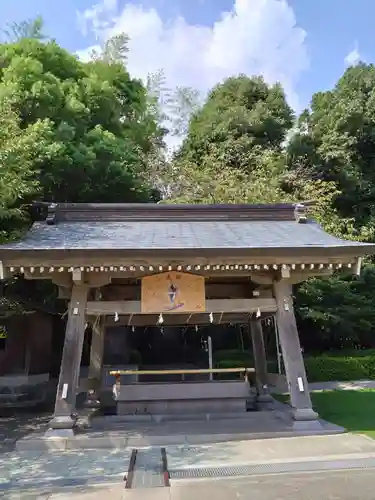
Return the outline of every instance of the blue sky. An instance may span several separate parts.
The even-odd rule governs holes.
[[[230,0],[102,0],[98,3],[92,0],[65,0],[59,3],[48,0],[14,0],[0,2],[0,17],[3,24],[22,20],[41,14],[45,20],[47,33],[70,51],[79,51],[83,57],[87,49],[111,34],[124,30],[130,32],[132,40],[128,66],[131,72],[140,77],[163,68],[169,86],[182,85],[191,85],[204,92],[217,81],[234,73],[262,73],[268,81],[281,80],[292,105],[299,109],[307,104],[313,92],[332,87],[347,65],[345,58],[352,52],[352,60],[356,60],[356,51],[367,63],[375,59],[375,37],[372,26],[375,15],[375,0]],[[231,11],[232,15],[223,20],[223,13]]]

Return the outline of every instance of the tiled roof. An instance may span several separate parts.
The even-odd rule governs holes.
[[[22,241],[2,247],[23,250],[111,249],[115,250],[130,249],[138,250],[167,249],[197,249],[232,248],[236,249],[257,248],[288,248],[352,246],[355,242],[340,240],[324,232],[317,224],[309,222],[298,226],[296,222],[286,221],[221,221],[217,222],[201,221],[196,222],[186,221],[173,222],[169,223],[164,221],[146,222],[67,222],[52,226],[45,223],[36,223]]]
[[[309,248],[362,247],[366,244],[338,239],[328,234],[315,222],[306,220],[302,217],[303,222],[297,222],[294,205],[201,206],[143,205],[64,205],[54,207],[46,222],[39,222],[34,224],[23,240],[15,243],[0,246],[0,250],[123,250],[206,249],[252,249],[293,248],[300,249]],[[369,245],[369,254],[373,253],[373,245]]]

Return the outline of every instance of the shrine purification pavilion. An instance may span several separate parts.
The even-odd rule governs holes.
[[[97,390],[101,379],[106,327],[117,324],[131,326],[251,323],[257,396],[263,402],[269,401],[267,371],[261,320],[269,315],[276,318],[294,422],[318,422],[318,416],[312,409],[293,305],[292,286],[312,276],[328,276],[338,269],[349,269],[359,274],[362,257],[375,253],[375,245],[339,239],[326,233],[316,222],[309,220],[306,207],[299,204],[243,205],[88,204],[62,204],[50,204],[44,220],[35,223],[21,241],[0,246],[0,279],[6,279],[18,273],[29,279],[50,280],[58,286],[61,297],[69,298],[65,338],[53,418],[50,423],[51,430],[71,429],[75,426],[76,399],[85,329],[89,322],[93,330],[91,363],[89,376],[93,389]],[[243,398],[243,392],[229,389],[225,380],[197,384],[182,382],[170,384],[131,383],[118,399],[123,403],[122,412],[138,412],[140,404],[149,409],[160,401],[167,410],[197,411],[209,403],[222,405]]]

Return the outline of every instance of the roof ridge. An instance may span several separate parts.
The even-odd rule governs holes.
[[[47,204],[46,223],[52,225],[61,222],[83,222],[98,221],[102,222],[119,221],[150,221],[154,220],[175,221],[202,221],[239,220],[287,220],[301,222],[306,222],[306,205],[300,203],[256,204],[239,204],[195,205],[153,204],[122,204],[70,203],[53,203]]]

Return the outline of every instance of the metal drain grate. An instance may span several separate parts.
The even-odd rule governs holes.
[[[337,460],[304,462],[261,464],[252,465],[234,466],[204,467],[200,468],[178,469],[169,471],[170,480],[177,479],[208,478],[217,477],[230,477],[281,473],[308,472],[312,472],[332,470],[361,469],[375,468],[375,458],[368,459],[357,459]]]
[[[134,475],[134,470],[137,457],[137,449],[133,449],[131,455],[127,474],[124,478],[125,484],[125,488],[128,489],[132,488],[133,479]]]
[[[167,468],[167,460],[165,448],[152,448],[148,449],[136,450],[133,465],[131,460],[129,467],[129,472],[126,484],[126,488],[152,488],[169,486],[169,476]]]

